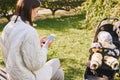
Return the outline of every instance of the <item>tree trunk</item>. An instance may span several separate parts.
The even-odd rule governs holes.
[[[10,20],[10,16],[6,16],[6,18],[9,22]]]
[[[55,16],[55,12],[57,12],[53,10],[52,12],[52,16]]]
[[[9,21],[10,21],[12,16],[14,15],[12,13],[11,15],[3,16]]]
[[[52,13],[52,16],[55,16],[55,13],[57,10],[50,9]]]
[[[9,22],[11,18],[14,14],[14,13],[13,11],[10,15],[9,12],[5,11],[4,11],[1,17],[5,17]]]

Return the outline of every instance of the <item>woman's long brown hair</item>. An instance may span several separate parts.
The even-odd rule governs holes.
[[[15,15],[17,15],[17,17],[15,21],[16,22],[19,15],[24,22],[27,21],[29,22],[31,26],[33,25],[32,20],[32,9],[36,8],[40,6],[40,1],[38,0],[18,0],[17,4],[16,5],[16,10]],[[33,15],[34,15],[34,14],[33,13]]]

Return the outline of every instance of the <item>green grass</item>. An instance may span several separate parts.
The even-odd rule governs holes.
[[[83,80],[83,75],[85,68],[85,64],[88,59],[88,54],[89,56],[88,49],[92,40],[93,32],[91,34],[91,31],[87,31],[86,29],[81,27],[82,23],[84,19],[84,16],[82,15],[76,15],[74,16],[65,17],[57,18],[53,18],[41,20],[38,20],[35,22],[38,26],[35,28],[38,30],[39,36],[48,36],[52,33],[57,35],[57,36],[54,41],[50,49],[49,50],[48,59],[57,58],[59,58],[61,62],[61,66],[63,69],[65,73],[65,80]]]
[[[71,16],[55,18],[55,17],[52,18],[40,19],[34,22],[35,23],[37,24],[36,30],[38,31],[39,37],[48,36],[51,34],[56,34],[57,37],[55,38],[53,44],[52,42],[52,46],[49,49],[48,56],[48,60],[52,59],[53,58],[59,58],[61,63],[61,67],[62,67],[65,73],[65,80],[83,80],[83,76],[85,68],[85,64],[87,61],[89,56],[89,52],[88,51],[92,41],[94,34],[94,30],[89,31],[82,27],[81,28],[82,23],[85,18],[85,16],[83,15],[74,15],[76,16]],[[0,64],[3,65],[2,57],[0,57]],[[2,29],[5,24],[0,24],[1,31]]]
[[[61,65],[63,68],[65,72],[65,80],[82,80],[82,78],[84,71],[85,67],[85,63],[87,59],[88,54],[88,50],[87,49],[89,44],[91,44],[87,41],[91,41],[91,39],[87,39],[88,37],[87,32],[85,30],[69,29],[67,31],[63,32],[52,30],[39,30],[39,35],[50,35],[48,34],[53,33],[57,35],[57,36],[54,41],[50,49],[49,50],[48,58],[50,59],[52,58],[56,58],[56,57],[60,59],[61,63]],[[90,34],[89,35],[90,37]]]

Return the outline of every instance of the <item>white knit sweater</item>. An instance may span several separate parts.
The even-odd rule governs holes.
[[[38,37],[38,35],[35,29],[28,24],[23,22],[19,16],[18,19],[16,23],[14,23],[16,16],[13,16],[11,20],[5,27],[2,33],[1,41],[0,41],[1,43],[3,58],[6,65],[6,69],[8,73],[9,77],[10,80],[50,80],[52,73],[52,68],[49,66],[45,65],[47,58],[47,46],[42,46],[44,47],[40,48],[40,41]]]

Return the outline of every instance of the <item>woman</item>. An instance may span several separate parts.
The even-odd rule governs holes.
[[[52,43],[50,42],[46,44],[48,45],[43,45],[41,49],[40,46],[40,42],[36,30],[32,27],[33,25],[32,21],[34,20],[37,15],[38,9],[39,11],[40,1],[38,0],[18,0],[16,7],[16,11],[15,15],[11,18],[11,20],[5,27],[2,33],[1,43],[2,47],[3,58],[6,66],[6,70],[8,74],[8,79],[11,80],[64,80],[64,73],[62,69],[60,67],[60,61],[57,59],[53,59],[47,62],[46,63],[47,58],[47,54],[48,46]]]

